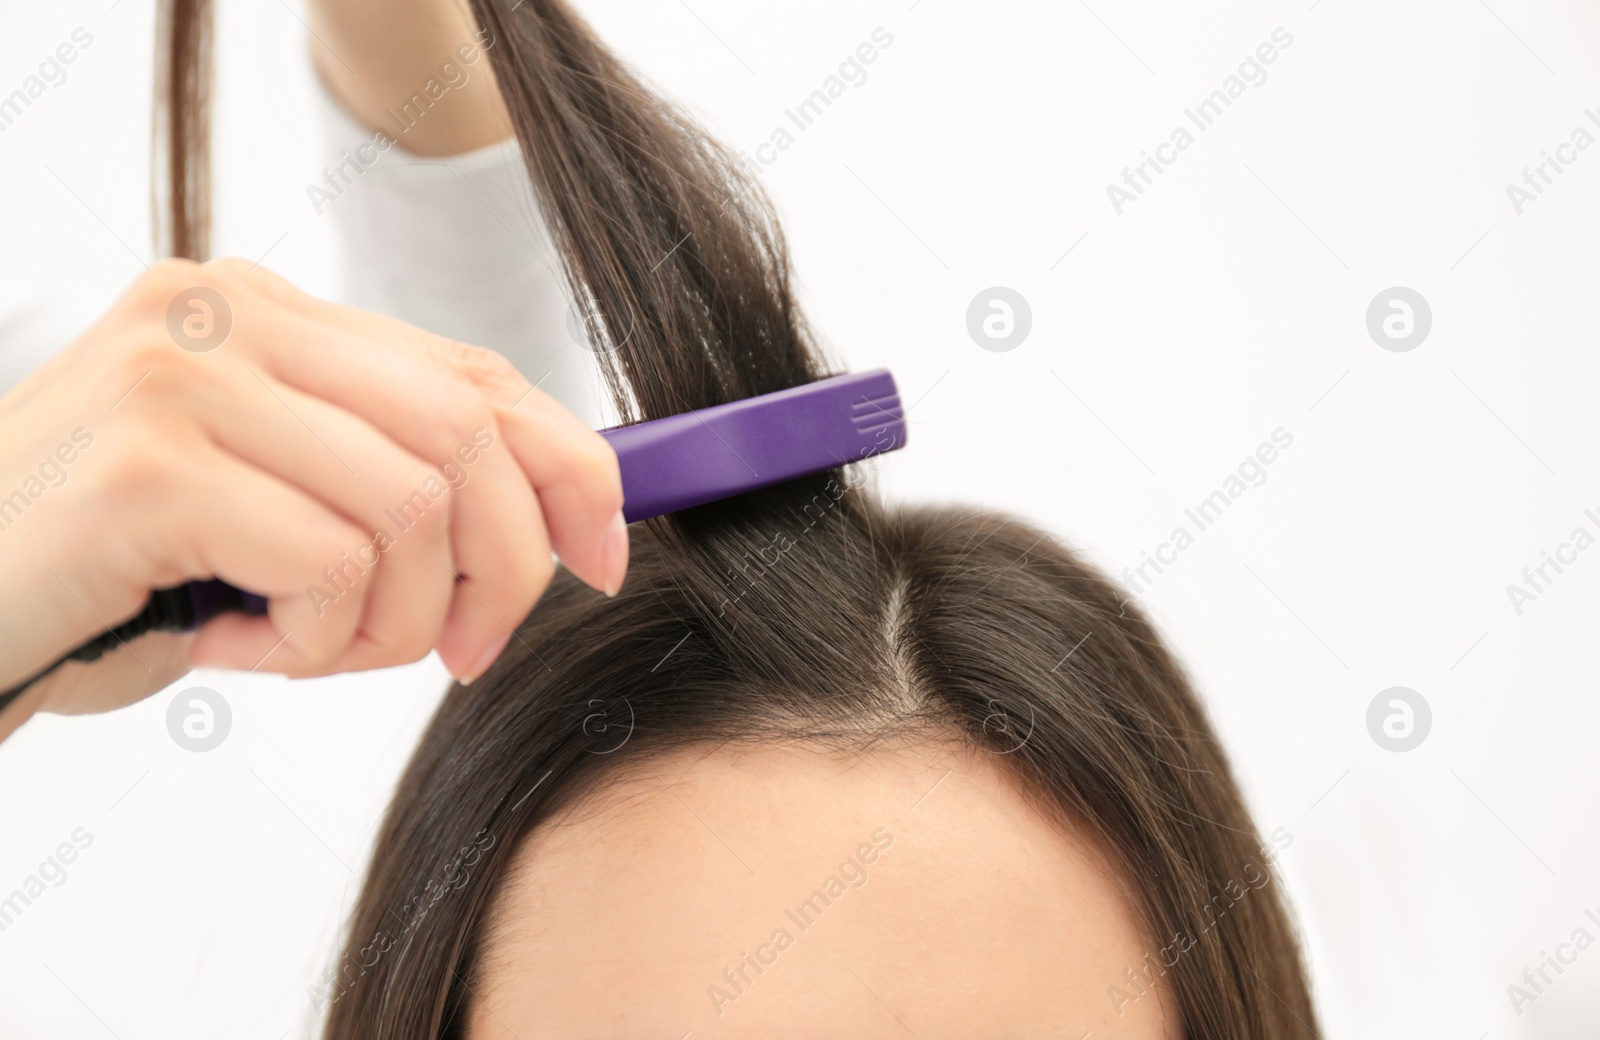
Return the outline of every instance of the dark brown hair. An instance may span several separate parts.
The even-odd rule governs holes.
[[[1113,856],[1152,945],[1150,960],[1105,982],[1129,994],[1163,984],[1185,1035],[1196,1040],[1272,1040],[1315,1036],[1313,1011],[1294,932],[1271,872],[1272,849],[1258,836],[1195,694],[1151,625],[1107,580],[1042,531],[983,511],[886,508],[847,471],[833,471],[635,527],[628,583],[616,599],[605,599],[563,571],[487,676],[447,694],[399,784],[354,913],[344,954],[314,995],[328,1006],[328,1040],[458,1037],[495,899],[519,839],[632,764],[676,748],[720,742],[812,741],[852,749],[891,739],[952,741],[998,755],[1044,815],[1091,832]],[[626,417],[650,419],[796,385],[824,373],[792,298],[784,243],[766,199],[735,160],[625,68],[562,0],[471,0],[478,26],[492,34],[496,75],[573,293],[594,320],[604,372]]]
[[[157,6],[152,181],[152,221],[158,254],[202,260],[207,258],[210,223],[210,132],[209,105],[212,82],[212,48],[214,17],[212,0],[160,0]]]

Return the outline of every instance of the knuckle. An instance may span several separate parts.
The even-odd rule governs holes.
[[[199,363],[196,355],[175,348],[173,342],[152,336],[142,338],[127,349],[123,374],[129,386],[137,385],[138,392],[129,394],[125,401],[137,407],[146,407],[157,402],[169,402],[174,398],[192,395],[209,381],[211,374]]]
[[[259,292],[263,288],[280,280],[257,263],[241,257],[229,256],[209,260],[199,266],[199,274],[204,280],[202,284],[231,293]]]
[[[406,523],[408,531],[416,531],[429,540],[441,539],[449,529],[453,506],[453,491],[439,470],[430,466],[418,465],[407,474],[398,491],[398,503],[393,512]]]
[[[239,298],[241,282],[235,278],[221,276],[219,271],[183,259],[165,259],[158,262],[136,280],[119,304],[122,314],[144,327],[165,331],[158,338],[162,344],[179,346],[190,352],[205,353],[226,341],[233,327],[234,309]]]
[[[242,277],[250,274],[256,265],[243,258],[230,256],[211,259],[199,265],[200,269],[219,278]]]
[[[446,428],[451,439],[449,450],[453,451],[462,445],[470,443],[474,432],[494,423],[493,407],[486,395],[474,385],[462,384],[453,388],[449,393],[444,406]]]
[[[378,511],[369,518],[383,537],[380,547],[386,556],[392,551],[408,558],[415,552],[435,553],[448,540],[454,506],[451,488],[432,467],[419,464],[409,467],[377,489],[370,508]]]
[[[184,351],[174,349],[175,344],[170,336],[159,334],[140,337],[128,347],[128,360],[138,366],[139,374],[149,370],[154,378],[184,380],[189,376],[196,360],[195,356]]]
[[[174,294],[203,279],[200,265],[191,260],[180,258],[164,258],[153,263],[146,272],[136,278],[125,297],[127,304],[139,312],[154,310],[164,311]]]
[[[517,369],[503,356],[495,351],[454,340],[441,340],[438,349],[440,354],[455,371],[473,385],[492,397],[520,387],[525,382]]]
[[[160,433],[152,430],[153,436],[137,436],[112,439],[98,461],[98,492],[108,507],[119,508],[135,507],[143,503],[170,503],[179,497],[179,469],[171,460],[175,454],[162,449]]]
[[[311,560],[319,567],[327,567],[342,560],[341,554],[349,554],[370,541],[358,527],[341,517],[328,513],[323,513],[313,522],[307,543],[311,551]]]
[[[179,257],[169,257],[156,260],[138,281],[162,287],[191,282],[199,277],[204,266],[191,259]]]
[[[492,407],[482,394],[468,387],[463,387],[448,395],[441,412],[432,446],[433,454],[429,461],[449,474],[457,473],[463,464],[470,465],[484,451],[499,440],[499,429]]]

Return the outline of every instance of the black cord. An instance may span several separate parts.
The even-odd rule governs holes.
[[[155,590],[137,615],[85,642],[30,678],[0,693],[0,712],[4,711],[11,703],[35,683],[69,661],[90,662],[97,660],[106,653],[151,631],[182,631],[192,626],[195,619],[195,608],[186,586]]]
[[[70,654],[60,658],[35,675],[14,686],[0,694],[0,712],[4,712],[10,705],[14,701],[36,682],[53,672],[57,668],[71,658]]]

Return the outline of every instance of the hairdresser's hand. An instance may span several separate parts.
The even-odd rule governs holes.
[[[181,676],[189,663],[305,676],[402,664],[437,649],[452,674],[470,680],[486,669],[551,580],[552,548],[575,574],[596,588],[614,594],[626,571],[627,543],[617,462],[607,443],[494,355],[379,316],[322,302],[243,260],[158,263],[77,341],[0,401],[0,688],[9,687],[141,608],[150,590],[212,575],[270,598],[269,618],[223,615],[191,637],[147,637],[91,666],[67,664],[23,698],[33,707],[66,713],[131,703]]]

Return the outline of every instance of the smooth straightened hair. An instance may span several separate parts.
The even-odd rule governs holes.
[[[692,746],[802,742],[863,751],[889,741],[940,741],[995,755],[1042,815],[1088,832],[1112,857],[1151,946],[1149,960],[1105,981],[1130,998],[1157,984],[1191,1040],[1278,1040],[1316,1037],[1315,1018],[1296,936],[1270,864],[1273,850],[1257,833],[1194,691],[1151,624],[1110,582],[1044,531],[980,509],[885,507],[853,471],[837,470],[635,526],[627,586],[609,600],[562,571],[494,667],[474,684],[449,690],[399,782],[350,921],[344,952],[312,995],[327,1008],[327,1040],[430,1040],[461,1035],[496,903],[521,838],[650,756]],[[795,303],[786,248],[771,206],[748,170],[625,66],[563,0],[471,0],[542,211],[573,298],[588,319],[606,381],[625,420],[651,419],[803,384],[827,372]],[[209,0],[162,0],[162,77],[157,107],[169,198],[167,235],[179,255],[204,256]]]

